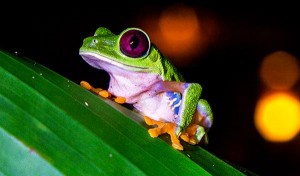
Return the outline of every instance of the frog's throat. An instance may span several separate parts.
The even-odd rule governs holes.
[[[126,70],[135,71],[146,72],[150,72],[151,70],[150,68],[134,66],[121,63],[108,57],[101,55],[100,55],[97,53],[83,51],[79,51],[81,52],[79,53],[84,60],[89,64],[94,67],[99,69],[103,69],[101,62],[99,64],[99,61],[105,62],[109,64],[113,65]]]

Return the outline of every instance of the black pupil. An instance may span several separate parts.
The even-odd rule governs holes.
[[[138,47],[139,43],[139,39],[135,34],[130,40],[130,45],[131,49],[134,49]]]

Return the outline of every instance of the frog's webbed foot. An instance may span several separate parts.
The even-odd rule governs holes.
[[[178,150],[183,150],[183,146],[180,144],[180,140],[178,138],[175,134],[176,123],[165,122],[157,121],[150,118],[146,116],[144,116],[144,121],[145,119],[146,124],[152,126],[154,125],[157,126],[153,128],[148,130],[150,136],[154,138],[159,136],[159,135],[167,133],[170,135],[172,144],[172,147]]]
[[[181,132],[180,138],[184,141],[190,144],[195,145],[199,143],[203,137],[206,137],[206,131],[205,131],[204,127],[200,126],[196,124],[190,124],[185,131]],[[204,139],[207,140],[206,138]]]
[[[92,85],[85,81],[81,81],[80,84],[83,87],[91,92],[96,94],[101,97],[106,98],[108,98],[114,101],[119,104],[122,104],[126,102],[126,99],[123,97],[119,96],[115,96],[111,94],[111,93],[106,90],[99,88],[94,88]]]
[[[100,88],[94,88],[92,85],[85,81],[81,81],[80,84],[81,86],[90,91],[104,98],[109,98],[111,95],[109,92]]]

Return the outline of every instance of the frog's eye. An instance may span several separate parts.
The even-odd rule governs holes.
[[[91,41],[95,44],[99,43],[98,42],[98,40],[94,39]]]
[[[141,31],[136,29],[126,31],[121,37],[120,40],[120,49],[123,54],[129,57],[137,58],[140,57],[147,55],[149,51],[150,46],[150,42],[148,37],[145,33]]]

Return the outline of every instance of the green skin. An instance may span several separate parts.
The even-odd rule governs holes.
[[[101,27],[96,30],[95,35],[85,39],[80,49],[80,54],[87,63],[96,68],[105,70],[110,76],[110,81],[108,91],[115,96],[126,97],[126,103],[132,104],[136,111],[157,121],[170,122],[176,123],[176,129],[174,133],[178,136],[184,130],[193,122],[197,121],[198,126],[196,137],[198,143],[203,137],[207,138],[206,134],[213,122],[213,115],[210,107],[206,100],[199,98],[202,90],[200,85],[196,83],[186,83],[182,76],[166,57],[163,56],[159,51],[151,42],[147,34],[139,28],[129,28],[125,30],[120,34],[116,35],[106,28]],[[139,31],[145,38],[145,44],[149,46],[142,55],[133,57],[125,53],[120,49],[122,44],[119,40],[129,31]],[[175,93],[179,93],[180,97],[176,96]]]

